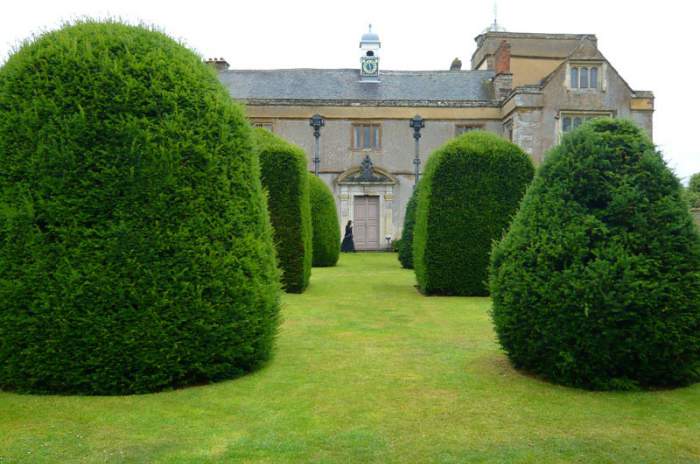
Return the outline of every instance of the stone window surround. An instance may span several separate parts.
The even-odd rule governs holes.
[[[557,133],[557,140],[561,140],[561,137],[564,135],[563,126],[564,117],[608,117],[615,117],[615,111],[605,110],[560,110],[556,117],[557,121],[556,127]]]
[[[605,92],[607,89],[607,62],[598,60],[589,61],[577,60],[567,61],[565,72],[564,86],[568,91],[575,92]],[[588,88],[571,87],[571,67],[585,67],[589,68],[594,67],[598,67],[598,86],[595,88],[588,87]]]
[[[358,120],[351,122],[350,131],[350,151],[355,152],[367,152],[378,153],[382,152],[383,126],[381,121],[373,121],[375,120],[367,121]],[[359,147],[356,148],[354,144],[355,130],[356,126],[367,126],[365,125],[374,126],[378,126],[378,147],[371,147],[367,148]]]

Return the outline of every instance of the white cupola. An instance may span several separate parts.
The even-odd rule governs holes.
[[[379,82],[379,59],[377,52],[381,47],[379,37],[376,33],[372,32],[372,27],[370,23],[368,32],[362,35],[359,47],[362,51],[360,74],[360,82],[366,82],[375,83]]]

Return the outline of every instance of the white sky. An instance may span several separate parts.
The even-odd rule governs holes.
[[[95,0],[19,1],[5,0],[0,11],[0,62],[4,61],[13,47],[33,33],[56,28],[64,21],[82,17],[118,17],[128,21],[153,24],[197,51],[204,57],[225,57],[234,68],[249,69],[303,67],[330,68],[353,68],[359,66],[359,38],[370,22],[382,40],[381,68],[398,70],[447,69],[453,57],[459,57],[466,69],[475,47],[474,39],[493,19],[493,0],[445,0],[405,1],[381,0],[265,0],[227,1]],[[700,144],[694,136],[698,127],[696,109],[700,103],[697,81],[700,75],[699,42],[697,30],[700,6],[694,7],[695,2],[679,0],[654,1],[572,0],[498,0],[498,22],[512,32],[590,33],[597,34],[600,50],[635,90],[654,90],[656,101],[654,136],[671,168],[682,178],[700,170]]]

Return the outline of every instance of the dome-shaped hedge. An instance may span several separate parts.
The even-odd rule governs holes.
[[[398,248],[398,258],[403,268],[409,269],[413,269],[413,237],[416,215],[417,187],[413,192],[407,204],[405,212],[404,221],[401,238]]]
[[[533,177],[534,169],[528,156],[517,146],[492,133],[482,132],[470,132],[448,142],[430,155],[419,187],[413,242],[413,262],[418,283],[422,292],[428,294],[469,295],[487,295],[489,256],[493,240],[500,238],[516,211],[527,186]]]
[[[308,285],[312,266],[312,230],[310,206],[309,186],[306,156],[302,149],[276,136],[266,129],[257,128],[254,132],[260,160],[262,184],[268,193],[269,212],[273,230],[279,265],[282,271],[282,282],[286,291],[292,293],[302,293]]]
[[[144,392],[235,377],[254,368],[269,357],[278,324],[279,286],[269,223],[249,127],[239,106],[235,105],[210,68],[194,54],[160,32],[114,23],[84,22],[42,35],[24,46],[0,69],[0,360],[0,388],[23,391],[95,394],[120,394]]]
[[[682,197],[679,183],[643,132],[627,120],[598,119],[565,136],[561,144],[549,152],[505,238],[495,247],[492,255],[491,288],[494,303],[493,318],[499,341],[516,367],[522,368],[558,383],[595,389],[612,389],[680,385],[697,379],[700,372],[700,242]]]
[[[338,260],[340,251],[340,229],[335,200],[331,191],[321,179],[313,175],[309,175],[309,182],[311,206],[313,249],[313,258],[312,263],[314,267],[326,267],[335,266]]]

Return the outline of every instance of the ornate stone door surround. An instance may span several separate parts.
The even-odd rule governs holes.
[[[361,165],[350,169],[341,174],[336,180],[336,191],[339,197],[341,226],[343,230],[348,220],[353,220],[354,196],[379,196],[379,213],[380,249],[385,249],[391,246],[386,240],[386,236],[393,237],[394,228],[393,223],[393,204],[394,186],[398,183],[397,179],[383,169],[374,167],[367,155]]]

